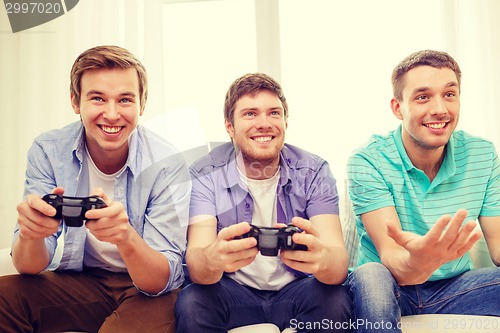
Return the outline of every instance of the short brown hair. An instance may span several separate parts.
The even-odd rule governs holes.
[[[232,83],[225,96],[224,111],[224,118],[232,124],[234,125],[234,115],[236,102],[245,95],[255,96],[259,92],[263,90],[267,90],[277,95],[283,105],[285,120],[288,116],[288,107],[285,96],[279,83],[271,77],[263,73],[249,73],[237,79]]]
[[[100,69],[109,69],[118,68],[122,69],[135,68],[138,74],[140,99],[141,109],[144,108],[147,98],[148,93],[147,80],[147,74],[145,68],[139,60],[130,52],[122,47],[114,46],[98,46],[89,49],[80,54],[73,64],[70,75],[70,91],[78,105],[80,103],[81,93],[81,79],[85,71]]]
[[[432,50],[422,50],[411,54],[400,62],[393,70],[391,78],[393,89],[393,98],[399,101],[402,101],[402,92],[404,88],[404,79],[407,72],[416,67],[423,66],[430,66],[436,68],[448,68],[454,71],[458,81],[458,86],[460,90],[461,78],[461,71],[457,62],[448,54],[444,52]]]

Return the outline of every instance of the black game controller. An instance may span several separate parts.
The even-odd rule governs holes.
[[[86,223],[85,213],[89,210],[107,207],[106,203],[98,196],[82,197],[73,197],[63,196],[56,194],[47,194],[42,199],[55,208],[57,212],[53,218],[59,219],[63,219],[64,223],[69,227],[81,227],[85,221]]]
[[[263,256],[277,256],[280,249],[289,250],[301,250],[305,251],[308,249],[306,245],[294,243],[292,239],[293,234],[302,232],[300,229],[292,225],[282,228],[256,227],[258,226],[251,225],[251,230],[240,237],[242,238],[255,237],[257,241],[257,246]]]

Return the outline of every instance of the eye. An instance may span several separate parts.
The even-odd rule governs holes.
[[[452,98],[456,96],[455,92],[447,92],[445,95],[445,97],[450,98]]]
[[[274,116],[281,116],[281,111],[277,110],[273,110],[272,112],[271,110],[271,115]]]
[[[247,117],[252,117],[256,115],[257,114],[253,111],[248,111],[244,113],[244,116]]]
[[[100,102],[105,101],[99,96],[95,96],[91,97],[91,100]]]
[[[131,99],[127,98],[123,98],[118,102],[123,103],[131,103],[132,101]]]
[[[420,95],[415,98],[417,100],[427,100],[428,98],[428,96],[426,95]]]

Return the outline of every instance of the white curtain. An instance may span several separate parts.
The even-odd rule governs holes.
[[[456,57],[461,67],[463,74],[461,115],[460,126],[471,133],[482,136],[494,142],[498,151],[500,147],[500,39],[500,1],[492,0],[478,0],[474,1],[462,0],[442,0],[444,28],[444,40],[447,46]]]

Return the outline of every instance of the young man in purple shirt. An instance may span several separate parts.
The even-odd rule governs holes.
[[[216,148],[191,167],[193,186],[191,197],[186,260],[192,283],[181,291],[176,306],[177,332],[224,332],[235,327],[266,322],[275,324],[280,330],[290,328],[303,332],[321,331],[330,332],[347,332],[351,303],[342,284],[347,277],[347,257],[338,214],[338,197],[335,180],[326,161],[317,156],[293,146],[284,143],[287,126],[288,106],[280,86],[275,80],[263,73],[245,75],[234,82],[227,91],[224,108],[225,126],[232,141]],[[293,242],[307,246],[307,250],[281,250],[277,256],[266,256],[259,252],[256,237],[240,237],[251,230],[251,225],[262,227],[283,227],[291,223],[303,231],[292,236]]]

